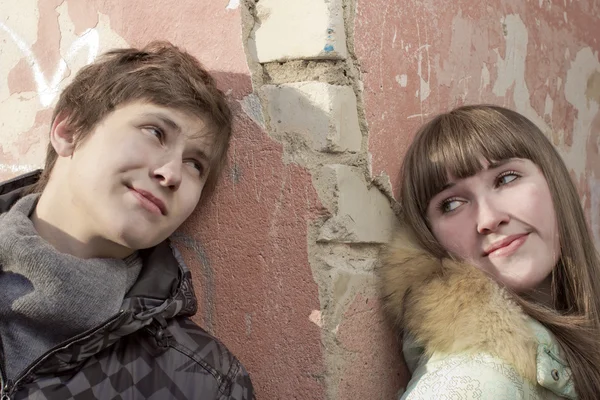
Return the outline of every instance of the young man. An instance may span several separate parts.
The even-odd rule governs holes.
[[[45,169],[3,183],[0,189],[0,399],[252,399],[252,384],[244,367],[220,342],[189,320],[197,308],[190,273],[167,238],[187,219],[201,199],[213,190],[226,155],[231,129],[231,114],[222,92],[217,89],[212,78],[193,57],[170,44],[156,42],[143,49],[125,49],[110,51],[79,72],[63,92],[54,111]]]

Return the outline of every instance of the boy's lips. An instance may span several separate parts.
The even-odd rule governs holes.
[[[147,201],[153,204],[159,210],[162,215],[167,215],[167,209],[163,201],[158,198],[151,193],[142,189],[137,188],[133,187],[129,187],[137,196],[135,197],[141,197],[140,201]]]

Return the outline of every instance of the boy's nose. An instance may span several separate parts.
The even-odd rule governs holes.
[[[486,234],[495,232],[500,226],[509,222],[510,218],[509,214],[500,207],[487,199],[485,199],[478,202],[477,227],[478,234]]]
[[[153,177],[158,180],[160,185],[166,187],[170,188],[172,190],[177,190],[181,184],[182,178],[182,171],[183,163],[179,161],[172,160],[168,162],[157,168],[153,172]]]

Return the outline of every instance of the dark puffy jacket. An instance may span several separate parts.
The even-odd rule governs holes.
[[[106,322],[55,347],[34,362],[13,381],[7,381],[2,367],[4,358],[0,346],[1,400],[40,399],[74,399],[78,400],[99,399],[191,399],[248,400],[253,398],[253,388],[248,374],[242,365],[220,342],[189,319],[198,310],[190,274],[177,250],[166,241],[155,247],[141,252],[143,267],[138,280],[125,297],[120,311]],[[31,173],[9,181],[0,185],[0,212],[6,212],[21,196],[22,189],[38,180],[38,173]]]

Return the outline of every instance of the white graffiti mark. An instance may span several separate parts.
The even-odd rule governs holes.
[[[57,69],[48,83],[40,67],[40,64],[28,45],[12,30],[0,21],[0,28],[8,34],[27,59],[29,65],[32,69],[40,102],[44,108],[50,106],[58,94],[58,87],[67,69],[67,63],[73,60],[75,56],[83,47],[88,46],[87,60],[88,64],[94,61],[98,53],[99,47],[99,36],[96,29],[88,29],[71,44],[64,59],[60,59]]]
[[[238,8],[240,4],[240,0],[230,0],[228,5],[227,5],[226,9],[234,9]]]

